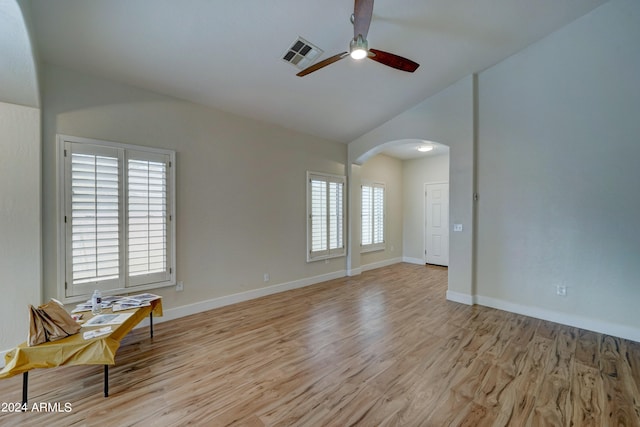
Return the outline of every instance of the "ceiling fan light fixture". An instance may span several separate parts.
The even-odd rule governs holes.
[[[367,36],[373,15],[373,8],[374,0],[355,0],[354,5],[354,11],[351,17],[351,22],[353,25],[353,32],[354,36],[350,43],[348,51],[342,52],[318,62],[305,68],[295,75],[302,77],[321,69],[345,58],[350,56],[355,60],[360,60],[367,58],[383,65],[389,67],[402,71],[412,73],[419,67],[419,64],[413,61],[395,54],[375,49],[368,49]]]
[[[359,34],[357,38],[351,40],[350,45],[350,55],[353,59],[358,60],[365,58],[368,54],[368,43],[363,37]]]

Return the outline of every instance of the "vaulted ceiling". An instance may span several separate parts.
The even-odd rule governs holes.
[[[349,18],[353,10],[353,0],[302,1],[284,0],[29,0],[37,51],[41,60],[71,68],[333,140],[347,143],[469,74],[483,70],[590,11],[606,0],[376,0],[368,38],[370,47],[399,54],[422,64],[414,74],[398,71],[368,60],[357,62],[348,58],[302,78],[295,75],[299,70],[281,58],[299,35],[325,51],[318,61],[347,50],[353,31]]]
[[[36,107],[39,105],[39,98],[35,62],[32,51],[32,47],[27,29],[20,6],[15,0],[0,0],[0,102]]]

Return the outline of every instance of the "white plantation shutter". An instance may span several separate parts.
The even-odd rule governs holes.
[[[153,156],[147,153],[137,153],[127,152],[127,251],[128,255],[127,264],[130,284],[135,284],[151,280],[156,281],[166,279],[168,275],[167,261],[168,237],[168,198],[167,173],[169,161],[168,156],[157,155]]]
[[[310,184],[311,190],[311,252],[319,253],[328,250],[327,239],[328,228],[327,225],[327,202],[326,181],[317,179],[311,179]]]
[[[329,196],[328,200],[329,210],[329,225],[328,230],[329,250],[339,249],[343,248],[343,203],[344,182],[328,182]]]
[[[361,200],[362,209],[361,230],[361,245],[363,251],[367,251],[383,249],[385,240],[384,235],[385,189],[383,184],[362,185]]]
[[[385,189],[380,185],[374,185],[373,190],[373,222],[372,226],[373,232],[373,244],[380,244],[384,243],[384,195]]]
[[[308,186],[308,261],[318,259],[345,255],[344,234],[344,197],[345,177],[307,172]]]
[[[74,293],[85,293],[95,288],[104,289],[121,287],[122,270],[120,259],[120,250],[123,233],[120,216],[120,200],[121,176],[119,166],[121,153],[116,150],[104,147],[96,150],[87,150],[82,146],[69,144],[66,162],[68,169],[67,173],[70,189],[67,193],[68,214],[66,218],[67,223],[67,283]]]
[[[64,255],[61,265],[60,294],[65,298],[91,294],[95,288],[106,291],[136,287],[146,289],[172,284],[175,263],[174,238],[175,228],[172,222],[174,177],[171,168],[174,155],[171,151],[145,148],[73,137],[59,136],[61,151],[64,167],[60,175],[64,184],[60,192],[64,201],[60,224],[61,248]]]
[[[372,187],[368,186],[362,186],[361,203],[362,208],[361,229],[361,246],[369,245],[373,243],[372,223],[373,213],[372,209],[373,191]]]

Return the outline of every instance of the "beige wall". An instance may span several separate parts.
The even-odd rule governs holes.
[[[360,185],[366,182],[371,183],[385,183],[386,206],[385,215],[385,250],[361,253],[361,262],[363,270],[374,268],[398,261],[402,256],[403,237],[402,233],[403,223],[402,219],[403,213],[403,195],[402,164],[400,160],[384,155],[377,155],[362,165],[360,172]],[[359,228],[356,234],[359,242],[361,232]]]
[[[478,214],[478,245],[477,298],[480,303],[629,338],[640,341],[640,263],[638,215],[640,211],[640,82],[640,2],[633,0],[613,0],[539,42],[479,75]],[[556,296],[557,285],[567,286],[567,297]]]
[[[424,239],[425,229],[425,183],[441,183],[449,181],[449,154],[444,154],[436,156],[430,156],[404,161],[403,166],[404,197],[403,202],[404,209],[403,216],[403,257],[405,261],[424,263],[425,255]]]
[[[0,366],[4,366],[4,352],[27,338],[28,326],[28,304],[37,305],[41,303],[42,286],[41,251],[41,221],[40,113],[37,74],[30,37],[29,24],[22,11],[26,1],[9,0],[3,3],[0,19],[0,112],[0,290],[2,297],[0,301]]]
[[[328,261],[306,263],[306,170],[345,175],[346,146],[142,90],[48,65],[43,67],[43,180],[43,227],[45,294],[47,298],[57,296],[56,185],[55,137],[57,133],[177,150],[177,280],[184,282],[184,293],[168,287],[159,291],[168,309],[200,304],[188,310],[207,308],[202,302],[273,285],[309,283],[313,281],[345,274],[345,257]],[[271,275],[268,284],[263,281],[263,273]]]
[[[0,174],[0,291],[2,295],[0,299],[0,353],[26,340],[28,329],[28,304],[37,305],[41,302],[40,186],[40,109],[15,105],[0,102]],[[4,365],[3,358],[0,365]]]

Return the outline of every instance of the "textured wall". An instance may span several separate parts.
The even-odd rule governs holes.
[[[7,350],[26,340],[28,329],[28,304],[38,305],[41,301],[40,187],[40,109],[4,103],[0,103],[0,184],[0,273],[0,291],[3,296],[0,300],[0,351]],[[5,365],[2,359],[0,365]]]
[[[480,195],[478,210],[478,301],[640,340],[640,315],[637,307],[640,300],[640,227],[637,222],[640,211],[640,145],[637,140],[640,133],[640,48],[640,2],[633,0],[613,0],[518,54],[479,75],[479,139],[478,180]],[[557,285],[567,286],[567,297],[556,296]]]

